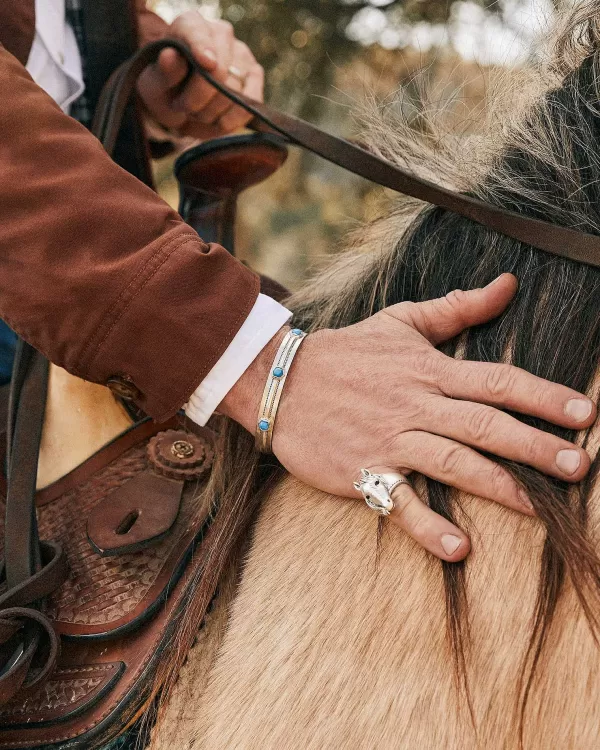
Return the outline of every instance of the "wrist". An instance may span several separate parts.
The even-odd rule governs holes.
[[[218,407],[218,412],[232,418],[250,432],[254,434],[263,391],[275,357],[282,340],[291,328],[285,324],[261,351],[255,359],[227,394]]]

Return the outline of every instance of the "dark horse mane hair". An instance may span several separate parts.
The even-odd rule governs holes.
[[[446,354],[487,362],[507,361],[535,374],[597,397],[595,382],[600,351],[600,270],[547,254],[442,209],[411,204],[412,217],[406,229],[406,202],[360,233],[354,244],[377,246],[372,253],[347,256],[290,300],[296,324],[309,330],[350,325],[393,303],[441,297],[456,288],[483,287],[503,271],[516,274],[520,285],[515,300],[500,318],[475,328],[444,347]],[[460,162],[446,161],[444,174],[480,198],[513,211],[600,235],[600,0],[587,0],[562,21],[562,29],[554,41],[553,56],[529,78],[531,100],[517,113],[513,111],[501,118],[501,131],[487,138],[486,157],[476,169],[462,169],[478,176],[460,180]],[[565,581],[570,579],[593,632],[597,634],[600,623],[600,561],[586,529],[588,499],[600,464],[595,455],[588,479],[576,488],[511,461],[502,462],[526,490],[547,533],[540,560],[539,585],[533,625],[519,693],[521,716]],[[224,429],[224,449],[208,490],[219,499],[222,531],[215,541],[200,589],[187,612],[187,635],[191,639],[212,586],[211,568],[218,571],[255,514],[265,490],[282,473],[275,461],[256,457],[251,436],[231,423]],[[467,688],[465,651],[468,646],[467,589],[465,578],[467,562],[442,563],[449,637],[462,687]],[[407,152],[416,162],[425,153],[428,167],[440,163],[440,144],[427,128],[419,152],[406,128],[386,125],[376,118],[371,140],[386,158],[405,161]],[[466,527],[458,493],[434,480],[426,480],[426,495],[432,509]],[[587,436],[515,413],[517,419],[571,441],[578,438],[585,446]]]

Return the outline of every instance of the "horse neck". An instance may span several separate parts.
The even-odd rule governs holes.
[[[108,388],[79,379],[58,366],[51,365],[50,370],[47,400],[38,467],[37,487],[41,488],[50,484],[65,475],[130,426],[133,422],[123,407],[116,401]]]
[[[545,533],[539,521],[478,498],[461,498],[473,527],[473,549],[467,563],[470,634],[466,662],[476,732],[463,694],[457,691],[453,658],[448,647],[442,575],[439,564],[396,528],[388,528],[377,550],[377,519],[365,505],[328,496],[289,478],[265,496],[225,634],[204,693],[189,700],[191,685],[182,683],[182,694],[192,706],[203,705],[201,714],[174,707],[169,727],[178,726],[182,738],[193,736],[197,750],[224,750],[229,747],[358,748],[369,747],[470,749],[489,747],[517,750],[520,676],[530,637]],[[566,582],[526,711],[524,746],[531,750],[597,747],[600,683],[597,647],[572,587]],[[599,540],[600,508],[597,490],[590,499],[590,537]],[[186,673],[192,684],[203,685],[195,676],[192,657]],[[597,449],[599,426],[587,445],[592,455]],[[240,704],[253,707],[239,715]],[[167,745],[157,743],[151,750],[163,750]]]

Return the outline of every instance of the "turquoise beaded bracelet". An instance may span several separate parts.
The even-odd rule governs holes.
[[[255,435],[257,449],[263,453],[272,453],[272,447],[273,429],[281,395],[291,363],[299,347],[306,336],[302,330],[295,328],[289,331],[284,338],[277,352],[266,383],[261,402]]]

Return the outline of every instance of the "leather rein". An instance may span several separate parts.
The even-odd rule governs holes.
[[[46,400],[48,361],[25,342],[20,340],[12,376],[7,435],[7,484],[4,562],[0,570],[0,706],[18,692],[27,695],[49,676],[57,660],[60,644],[49,619],[44,613],[44,599],[66,579],[68,570],[64,553],[59,545],[41,541],[38,536],[35,506],[37,466]],[[194,73],[200,76],[227,98],[253,115],[252,129],[277,135],[289,144],[299,146],[353,173],[382,186],[443,208],[543,251],[600,268],[600,237],[532,218],[494,206],[476,198],[449,190],[414,175],[348,141],[325,132],[315,126],[237,93],[217,81],[197,63],[188,47],[176,40],[162,40],[147,45],[114,71],[99,100],[92,130],[112,156],[124,114],[131,99],[140,73],[150,64],[155,63],[162,49],[175,48],[190,65],[183,87]]]
[[[255,117],[248,127],[257,131],[276,134],[289,144],[299,146],[348,171],[379,185],[440,207],[474,221],[502,234],[546,252],[600,268],[600,237],[526,216],[491,204],[469,195],[453,191],[421,178],[340,137],[328,133],[309,123],[251,99],[232,90],[218,81],[198,64],[187,46],[176,40],[165,39],[148,44],[115,71],[110,80],[113,85],[105,87],[104,93],[109,89],[111,94],[101,97],[96,113],[93,130],[111,154],[114,147],[123,113],[134,91],[137,78],[146,66],[156,62],[161,51],[167,48],[174,48],[185,58],[189,67],[188,75],[181,85],[182,89],[193,74],[200,76],[227,98]]]

